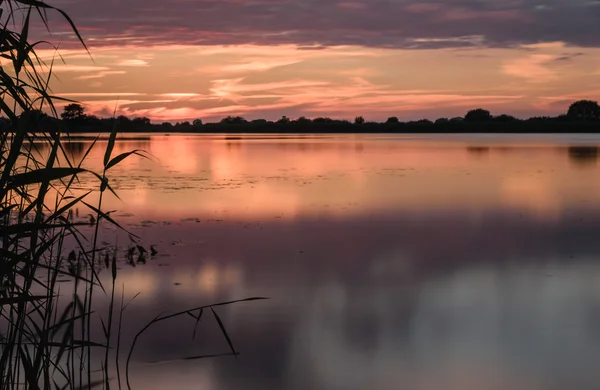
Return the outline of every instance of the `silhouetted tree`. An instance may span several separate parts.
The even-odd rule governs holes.
[[[247,123],[247,120],[242,117],[238,116],[234,117],[230,116],[226,116],[228,117],[222,119],[220,122],[220,123],[225,124],[242,124]]]
[[[596,101],[586,100],[582,100],[572,103],[568,110],[567,115],[572,118],[586,120],[596,120],[600,119],[600,107]]]
[[[290,123],[290,119],[286,116],[281,116],[283,117],[276,122],[279,124],[286,124]]]
[[[354,121],[354,123],[360,125],[365,123],[365,121],[364,117],[360,116],[357,116]]]
[[[48,115],[42,111],[37,109],[33,109],[22,112],[19,116],[20,121],[26,124],[26,127],[34,131],[57,131],[59,127],[57,122],[58,120]]]
[[[63,112],[60,117],[64,120],[71,120],[80,119],[84,117],[84,113],[85,111],[84,107],[79,104],[75,103],[71,103],[64,107]]]
[[[436,119],[434,123],[437,124],[442,124],[447,123],[449,122],[448,118],[440,118]]]
[[[269,122],[265,119],[256,119],[251,121],[251,123],[255,125],[265,125]]]
[[[194,127],[201,127],[203,125],[203,121],[200,119],[195,119],[192,124],[193,124]]]
[[[303,116],[299,117],[295,122],[300,123],[304,123],[304,124],[313,122],[309,119]]]
[[[136,117],[131,121],[133,125],[137,126],[135,127],[143,126],[147,126],[151,124],[151,122],[149,118],[145,117]]]
[[[509,122],[517,120],[516,118],[510,115],[504,114],[503,114],[493,118],[494,121],[499,122]]]
[[[132,128],[131,124],[131,120],[127,117],[123,115],[121,115],[116,118],[116,125],[118,130],[121,131],[130,131]]]
[[[473,122],[480,122],[491,121],[493,118],[490,112],[486,110],[480,108],[469,111],[466,115],[465,114],[464,121]]]
[[[464,120],[464,118],[460,117],[454,117],[449,120],[449,121],[455,123],[459,122],[463,122]]]
[[[398,118],[394,116],[395,117],[390,117],[386,120],[386,124],[395,124],[399,123],[399,119]]]

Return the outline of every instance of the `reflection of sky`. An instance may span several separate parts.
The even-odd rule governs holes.
[[[596,237],[600,224],[600,214],[581,212],[549,222],[517,214],[502,214],[491,211],[474,220],[459,213],[420,213],[398,216],[264,222],[250,228],[238,222],[175,223],[165,228],[135,228],[149,242],[155,242],[162,254],[147,265],[122,269],[119,274],[128,294],[141,290],[142,294],[127,312],[125,334],[129,335],[162,310],[167,312],[217,301],[250,296],[269,296],[271,300],[218,309],[241,355],[237,362],[223,359],[208,362],[148,364],[202,353],[225,352],[227,347],[210,316],[204,317],[198,341],[190,342],[194,319],[185,319],[153,329],[139,345],[135,357],[136,384],[166,383],[171,377],[184,388],[194,388],[193,378],[211,379],[210,389],[298,389],[303,388],[326,389],[399,388],[422,389],[564,389],[581,383],[583,389],[595,389],[600,383],[595,364],[600,356],[600,342],[596,330],[600,312],[600,270],[596,261],[600,252]]]
[[[110,171],[112,185],[117,188],[125,203],[111,202],[108,207],[134,213],[142,218],[178,219],[192,217],[254,220],[277,217],[292,218],[309,215],[345,216],[404,210],[467,209],[474,215],[491,207],[510,209],[548,219],[554,218],[565,209],[589,203],[598,205],[600,186],[595,179],[598,169],[593,149],[567,149],[568,144],[553,142],[553,138],[534,140],[520,146],[510,142],[510,138],[491,143],[489,150],[460,138],[436,142],[417,137],[362,137],[358,136],[291,139],[257,138],[243,141],[227,140],[221,137],[181,136],[150,136],[149,141],[127,141],[117,147],[115,153],[142,147],[155,157],[157,161],[129,158]],[[103,152],[101,143],[89,158],[88,163],[97,168],[102,160]]]
[[[580,153],[567,150],[568,144],[535,140],[523,147],[506,141],[472,145],[459,139],[451,142],[406,141],[366,138],[232,141],[173,136],[152,138],[146,145],[121,144],[119,152],[138,146],[150,151],[160,163],[133,158],[111,173],[125,203],[113,202],[105,207],[119,210],[119,220],[140,236],[144,245],[154,244],[160,255],[135,268],[121,263],[116,294],[142,292],[126,312],[123,334],[124,343],[155,315],[208,303],[250,296],[269,296],[269,301],[242,304],[217,310],[242,356],[235,359],[181,362],[180,357],[228,351],[214,319],[205,313],[196,340],[192,341],[193,318],[158,325],[141,339],[134,355],[133,388],[282,389],[316,389],[521,390],[598,389],[600,380],[595,363],[599,360],[600,280],[598,232],[600,228],[598,171],[593,155],[582,164]],[[126,246],[127,238],[110,230],[101,240]],[[91,166],[102,160],[101,148],[92,155]]]
[[[600,311],[600,291],[597,286],[598,266],[578,270],[562,269],[555,281],[538,271],[515,270],[507,272],[490,269],[469,270],[428,283],[410,292],[411,297],[398,285],[371,286],[368,290],[338,285],[326,286],[314,296],[294,339],[296,343],[291,357],[305,366],[299,375],[315,379],[318,388],[374,388],[447,389],[549,389],[569,388],[569,384],[592,380],[598,384],[594,366],[599,356],[600,337],[596,334]]]

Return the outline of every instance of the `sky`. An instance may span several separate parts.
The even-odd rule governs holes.
[[[326,117],[352,119],[360,114],[367,120],[382,120],[395,115],[402,120],[462,116],[470,109],[482,107],[497,115],[505,113],[523,117],[564,114],[572,102],[579,99],[600,100],[600,0],[456,0],[438,1],[392,0],[52,0],[51,4],[68,11],[89,46],[93,61],[81,47],[57,14],[51,17],[52,41],[60,45],[59,52],[67,64],[55,63],[54,93],[83,102],[90,114],[105,115],[149,116],[154,122],[194,120],[215,121],[229,115],[239,115],[249,119],[291,117]],[[51,47],[38,51],[48,61],[57,55]]]

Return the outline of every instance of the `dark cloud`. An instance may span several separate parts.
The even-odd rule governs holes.
[[[310,48],[335,45],[360,45],[378,47],[423,48],[484,46],[503,47],[544,42],[562,41],[575,46],[600,46],[600,3],[585,0],[499,0],[494,2],[478,0],[459,0],[422,2],[414,0],[188,0],[106,0],[102,1],[83,0],[75,2],[63,2],[62,6],[71,14],[91,44],[99,45],[121,43],[150,44],[295,44]]]
[[[563,61],[570,61],[577,57],[583,56],[585,54],[580,52],[579,52],[577,53],[566,53],[555,59],[554,61],[562,62]]]

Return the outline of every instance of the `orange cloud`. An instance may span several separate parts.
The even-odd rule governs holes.
[[[69,67],[57,67],[60,82],[54,85],[54,94],[84,99],[91,113],[102,115],[118,107],[117,115],[145,115],[156,121],[202,119],[210,121],[229,115],[277,119],[284,115],[291,117],[340,116],[352,119],[355,114],[378,120],[402,113],[404,119],[436,118],[442,116],[458,116],[477,105],[491,110],[525,116],[564,112],[569,105],[563,100],[575,97],[598,99],[600,86],[592,84],[600,59],[600,49],[566,47],[562,42],[528,45],[516,49],[406,50],[340,46],[317,50],[299,50],[302,46],[286,45],[269,47],[245,45],[241,46],[187,46],[183,45],[140,47],[133,46],[106,46],[91,51],[97,63],[91,64],[85,51],[66,50]],[[473,36],[454,38],[418,38],[416,44],[437,45],[448,39],[473,43],[484,38]],[[118,64],[147,65],[118,68]],[[52,56],[56,53],[48,50],[41,55]]]
[[[554,56],[547,54],[535,54],[523,58],[509,61],[502,66],[502,71],[508,75],[524,79],[530,82],[537,83],[544,83],[558,79],[555,71],[547,67],[547,64],[554,59]]]
[[[147,61],[140,59],[125,59],[119,61],[115,63],[116,66],[133,67],[147,66],[149,65]]]

